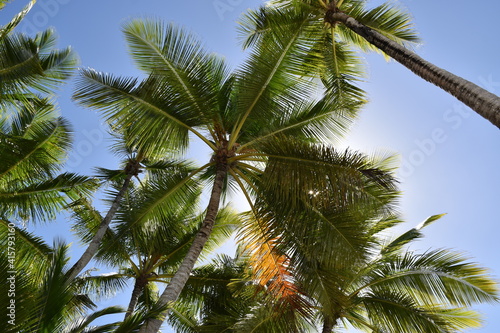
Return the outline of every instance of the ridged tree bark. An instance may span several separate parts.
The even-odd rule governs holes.
[[[331,333],[333,329],[333,324],[330,322],[325,320],[323,324],[322,333]]]
[[[324,318],[322,330],[322,333],[332,333],[334,327],[335,327],[337,319],[328,318]]]
[[[125,319],[129,317],[134,311],[138,302],[139,297],[144,289],[148,282],[148,278],[147,275],[141,275],[136,279],[127,311],[125,315]]]
[[[132,177],[138,174],[139,170],[139,162],[135,161],[130,161],[125,169],[126,177],[120,190],[114,199],[110,208],[101,223],[98,230],[87,248],[80,258],[67,273],[68,280],[71,280],[77,276],[86,266],[95,255],[102,240],[108,228],[110,223],[119,207],[120,202],[128,188]]]
[[[425,60],[413,52],[398,44],[383,35],[359,22],[354,18],[335,8],[328,10],[325,16],[325,22],[332,24],[340,22],[357,34],[423,79],[430,82],[446,91],[464,103],[480,115],[488,120],[498,128],[500,128],[500,97],[486,90],[471,82],[449,72]]]
[[[179,268],[169,283],[159,300],[159,305],[164,305],[176,301],[185,285],[201,252],[211,233],[217,216],[224,183],[227,173],[227,162],[218,163],[213,186],[209,202],[207,207],[207,211],[201,227]],[[139,333],[154,333],[158,332],[169,310],[168,309],[162,313],[161,319],[156,319],[148,320],[141,328]],[[227,156],[221,157],[225,160]]]

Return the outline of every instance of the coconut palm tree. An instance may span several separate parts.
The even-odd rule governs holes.
[[[87,198],[82,196],[68,207],[74,211],[76,220],[79,220],[81,225],[86,225],[87,229],[79,228],[83,241],[88,245],[85,251],[68,272],[70,278],[75,277],[82,272],[98,251],[103,239],[111,237],[108,230],[113,219],[119,214],[118,220],[124,225],[123,218],[136,218],[130,223],[139,229],[149,219],[154,222],[169,214],[168,209],[174,211],[180,207],[196,207],[195,203],[198,192],[198,185],[187,176],[193,171],[189,163],[165,159],[165,155],[171,155],[166,151],[160,150],[161,155],[128,146],[126,142],[128,135],[126,130],[124,133],[114,133],[116,142],[113,148],[116,154],[122,158],[121,168],[117,170],[98,168],[98,177],[111,186],[112,190],[108,191],[109,209],[104,217],[94,208]],[[140,184],[139,189],[145,193],[141,194],[142,201],[135,204],[142,209],[126,213],[120,212],[120,206],[124,200],[129,201],[130,191],[136,187],[133,178],[137,179]],[[108,241],[107,251],[116,251],[116,247],[108,243],[116,244],[118,240],[127,237],[128,229],[122,228],[118,237],[112,236],[112,241]],[[149,180],[143,185],[139,176],[142,172],[144,175],[143,179]],[[129,203],[127,209],[131,209]],[[158,189],[163,192],[159,194]]]
[[[3,109],[9,116],[0,118],[0,152],[3,162],[0,168],[0,215],[4,218],[14,217],[21,220],[28,220],[32,222],[50,219],[68,203],[80,194],[85,195],[90,193],[96,185],[93,179],[68,173],[57,174],[61,169],[71,141],[69,125],[64,119],[58,116],[55,107],[45,99],[41,100],[31,100],[31,106],[27,107],[23,105],[7,110]]]
[[[311,37],[318,43],[318,47],[313,51],[326,51],[330,54],[322,57],[330,58],[337,48],[336,44],[353,43],[363,49],[373,49],[378,50],[397,61],[417,75],[446,91],[461,101],[500,129],[500,98],[471,82],[449,72],[425,60],[409,49],[407,42],[415,42],[416,38],[412,31],[409,16],[396,7],[394,3],[388,2],[371,9],[366,8],[367,0],[338,0],[334,1],[312,0],[275,0],[258,11],[250,12],[244,21],[248,23],[243,30],[250,34],[248,41],[257,40],[259,35],[268,33],[273,30],[278,33],[285,28],[294,29],[305,37],[300,43],[306,48],[311,44]],[[334,61],[330,65],[336,72],[340,61]]]
[[[93,279],[87,274],[74,278],[68,278],[67,264],[69,260],[67,253],[68,246],[57,240],[52,248],[38,237],[19,227],[14,223],[0,219],[0,246],[7,251],[0,252],[0,277],[10,284],[2,284],[1,290],[0,303],[2,307],[2,316],[0,323],[5,332],[15,332],[94,333],[132,333],[143,322],[149,318],[154,318],[165,309],[152,307],[149,311],[138,311],[128,320],[121,322],[112,322],[96,326],[94,321],[107,315],[124,313],[125,309],[116,306],[112,306],[97,310],[94,302],[104,295],[108,295],[117,290],[116,285],[107,281]]]
[[[74,71],[77,61],[76,55],[69,47],[61,50],[54,49],[56,38],[53,30],[49,29],[38,33],[33,38],[13,31],[29,11],[36,1],[32,0],[22,11],[7,24],[0,28],[0,105],[2,109],[2,119],[5,115],[5,110],[15,104],[21,102],[31,106],[30,100],[37,97],[35,93],[49,94],[58,85],[66,80]],[[1,1],[0,8],[1,10],[7,1]]]
[[[58,332],[62,333],[93,332],[111,332],[112,327],[118,327],[117,323],[98,326],[90,326],[94,320],[103,316],[123,312],[120,307],[109,307],[89,314],[88,310],[94,310],[96,306],[90,298],[81,291],[82,279],[68,280],[66,276],[66,264],[68,260],[67,252],[68,246],[57,240],[52,248],[39,238],[3,218],[0,222],[0,245],[2,249],[11,249],[16,252],[4,251],[0,253],[1,278],[10,282],[9,285],[3,284],[0,299],[2,307],[2,316],[0,324],[4,332]]]
[[[184,327],[193,327],[193,332],[219,332],[225,330],[232,332],[251,332],[256,330],[267,332],[310,332],[315,330],[315,318],[319,314],[317,302],[309,296],[295,275],[303,269],[318,275],[307,283],[313,283],[321,276],[317,273],[320,265],[323,271],[327,269],[338,279],[342,278],[339,268],[351,267],[356,263],[365,263],[372,253],[375,230],[384,229],[395,224],[397,220],[390,214],[392,210],[387,208],[391,201],[381,200],[378,207],[341,206],[320,202],[327,192],[312,189],[310,195],[317,200],[315,205],[316,211],[298,216],[302,223],[302,229],[297,225],[293,228],[280,228],[277,224],[293,223],[292,218],[283,211],[271,218],[263,217],[257,220],[260,214],[247,213],[239,238],[243,249],[236,261],[226,258],[194,271],[193,275],[201,279],[189,279],[181,298],[180,311],[184,310],[181,318],[194,318],[186,322],[178,322],[175,316],[169,319],[175,325]],[[305,267],[305,262],[317,264]],[[387,215],[382,221],[375,218]],[[279,172],[273,177],[280,178]],[[281,221],[272,223],[274,219]],[[243,271],[240,266],[247,267]]]
[[[133,153],[129,152],[124,160],[123,168],[119,170],[101,170],[106,172],[103,178],[119,183],[117,190],[113,194],[113,198],[110,206],[105,216],[101,217],[100,213],[91,207],[86,215],[94,218],[99,216],[99,225],[93,229],[93,236],[87,247],[81,257],[76,261],[68,272],[68,278],[73,278],[80,274],[92,259],[96,253],[100,244],[107,231],[112,220],[119,208],[121,202],[125,194],[131,185],[133,177],[137,177],[144,167],[143,162],[144,156],[139,153]],[[76,202],[86,202],[84,197],[80,197]]]
[[[135,284],[125,318],[131,317],[141,297],[146,306],[151,307],[155,303],[147,300],[154,299],[155,282],[160,283],[167,283],[184,257],[198,230],[203,219],[204,214],[196,214],[200,192],[194,184],[186,205],[166,205],[158,200],[151,200],[152,197],[156,198],[164,196],[165,192],[179,184],[172,181],[170,188],[164,188],[166,175],[161,178],[162,182],[161,186],[152,179],[142,182],[137,188],[131,187],[125,197],[114,221],[114,227],[107,230],[95,259],[106,265],[120,268],[120,273],[88,277],[86,281],[93,281],[121,286],[129,279]],[[85,200],[73,203],[74,217],[78,222],[74,227],[81,239],[86,240],[92,238],[92,230],[97,227],[102,219],[98,212]],[[218,215],[212,236],[203,250],[207,253],[226,240],[234,231],[239,224],[238,217],[227,207],[222,209]],[[163,211],[155,210],[159,216],[148,215],[147,220],[141,221],[144,217],[143,211],[164,205]],[[176,178],[182,180],[185,176],[169,175],[172,180]]]
[[[461,254],[442,249],[416,253],[404,246],[423,236],[420,229],[430,224],[443,215],[431,217],[415,228],[388,242],[379,241],[379,245],[373,248],[373,257],[364,263],[342,268],[338,267],[333,275],[327,271],[322,274],[314,274],[322,271],[322,266],[313,261],[300,268],[298,283],[307,294],[314,298],[321,310],[322,332],[332,332],[334,328],[349,324],[364,331],[397,332],[454,332],[479,327],[481,323],[479,314],[470,308],[473,303],[498,302],[498,284],[488,275],[487,270],[471,262]],[[337,279],[339,275],[345,278],[341,280]],[[343,297],[338,297],[340,289]],[[309,266],[310,270],[303,269]]]
[[[59,84],[63,83],[71,74],[76,65],[76,56],[70,49],[58,50],[54,48],[56,41],[53,31],[49,30],[39,33],[33,38],[12,31],[36,2],[32,0],[11,22],[0,28],[0,153],[3,161],[0,167],[0,216],[4,218],[14,217],[17,219],[33,221],[50,219],[70,201],[77,197],[77,193],[86,194],[95,186],[94,181],[90,178],[67,173],[56,175],[60,171],[70,145],[71,131],[67,122],[57,114],[56,108],[46,96]],[[0,10],[7,3],[0,2]]]
[[[267,330],[279,332],[284,326],[279,321],[289,313],[294,314],[285,322],[293,327],[293,317],[301,324],[291,331],[301,332],[304,321],[314,327],[314,319],[324,311],[335,308],[345,300],[345,296],[339,286],[346,278],[354,266],[366,264],[373,255],[373,248],[377,244],[376,233],[395,225],[398,221],[391,206],[395,204],[398,196],[393,193],[386,193],[385,199],[368,208],[354,204],[348,206],[333,204],[324,189],[312,189],[309,194],[317,201],[315,214],[301,214],[303,228],[291,230],[286,233],[269,233],[270,228],[277,229],[274,224],[288,224],[290,218],[284,211],[270,218],[277,220],[273,223],[264,218],[259,221],[253,221],[251,215],[240,236],[249,255],[249,263],[252,272],[250,280],[265,291],[266,296],[263,300],[269,302],[272,311],[264,311],[263,315],[251,314],[252,321],[242,321],[242,325],[251,331],[251,327],[263,319],[273,327],[273,322],[278,321],[278,326]],[[380,167],[388,168],[389,159],[381,162]],[[313,327],[304,331],[314,331]],[[318,295],[317,290],[323,292]]]
[[[160,304],[168,304],[176,300],[186,281],[213,228],[223,193],[232,188],[238,188],[253,207],[253,212],[263,215],[278,213],[272,209],[287,209],[290,222],[286,230],[296,228],[301,222],[292,218],[294,212],[314,211],[314,203],[309,192],[321,188],[333,202],[341,206],[356,201],[368,205],[381,200],[380,193],[394,191],[391,172],[377,169],[369,159],[358,153],[348,151],[340,153],[320,141],[342,135],[362,102],[350,100],[336,100],[328,91],[322,94],[317,92],[319,83],[309,78],[296,75],[308,56],[299,50],[295,42],[298,36],[293,32],[271,39],[261,48],[253,50],[248,61],[232,75],[221,58],[205,52],[195,37],[173,26],[150,20],[133,20],[123,28],[134,60],[147,75],[146,79],[122,78],[92,70],[83,70],[74,97],[80,104],[102,110],[105,118],[117,131],[128,131],[128,144],[149,153],[159,154],[163,151],[185,151],[188,147],[190,133],[211,149],[212,155],[205,163],[186,178],[186,182],[199,174],[212,185],[203,223],[184,260],[160,298]],[[140,332],[157,332],[163,320],[156,319],[145,324]],[[282,171],[279,181],[272,177]]]
[[[71,142],[71,131],[68,123],[62,118],[57,116],[55,108],[49,100],[39,96],[50,93],[52,89],[69,77],[75,68],[77,62],[76,55],[68,48],[64,50],[54,50],[56,40],[52,29],[37,34],[34,39],[12,31],[28,12],[36,1],[32,1],[19,14],[0,30],[0,112],[1,145],[0,150],[5,162],[0,170],[0,189],[2,204],[0,214],[7,217],[14,214],[29,220],[54,218],[68,202],[89,194],[89,185],[95,188],[97,184],[92,179],[71,174],[55,175],[62,166]],[[124,172],[123,191],[117,193],[115,200],[95,237],[93,242],[68,273],[70,278],[79,274],[93,256],[103,232],[107,227],[132,176],[138,174],[140,158],[128,159]]]
[[[366,332],[455,332],[482,326],[480,315],[470,308],[473,303],[498,302],[498,285],[485,269],[471,262],[461,254],[442,249],[416,253],[407,248],[408,244],[423,236],[421,229],[439,219],[442,215],[431,217],[418,226],[387,242],[378,234],[378,242],[373,242],[372,255],[369,260],[331,269],[314,260],[315,256],[310,254],[302,254],[301,264],[297,264],[297,250],[288,267],[290,281],[296,285],[296,289],[308,302],[308,309],[295,308],[291,311],[285,307],[275,305],[283,304],[274,292],[270,283],[264,288],[260,288],[262,282],[255,279],[255,264],[248,258],[224,258],[194,271],[194,276],[204,276],[205,280],[190,280],[180,297],[184,321],[172,320],[182,332],[251,332],[255,331],[276,332],[329,332],[349,325]],[[397,222],[385,220],[372,225],[376,234]]]
[[[291,304],[277,300],[271,292],[252,279],[252,269],[247,252],[239,248],[236,253],[236,257],[232,258],[227,255],[219,255],[209,263],[194,269],[192,274],[181,294],[168,320],[171,326],[178,332],[250,332],[254,331],[265,332],[310,332],[314,330],[314,324]]]

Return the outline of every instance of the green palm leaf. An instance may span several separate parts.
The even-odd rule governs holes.
[[[53,88],[60,84],[69,77],[75,68],[77,61],[76,54],[69,48],[58,50],[53,49],[55,42],[54,32],[49,29],[36,35],[34,39],[21,34],[9,34],[0,40],[0,83],[1,101],[18,92],[28,93],[32,89],[45,93],[50,93]]]
[[[166,81],[174,92],[179,95],[179,99],[184,100],[197,115],[205,118],[213,107],[217,93],[228,72],[224,63],[220,58],[207,54],[203,51],[200,43],[195,37],[183,30],[176,27],[172,24],[166,25],[159,21],[147,20],[133,20],[125,25],[123,29],[132,56],[139,68],[143,70],[148,74],[154,73]]]
[[[14,110],[9,123],[4,123],[4,132],[0,134],[0,151],[6,162],[0,168],[0,182],[13,179],[33,178],[34,173],[41,176],[49,176],[59,169],[66,156],[66,151],[69,147],[71,138],[69,125],[65,119],[56,116],[54,105],[49,104],[47,100],[34,100],[32,106]]]
[[[75,199],[78,194],[90,194],[96,186],[96,182],[91,178],[68,173],[64,173],[52,179],[44,181],[35,181],[28,184],[21,181],[12,181],[8,183],[0,191],[0,199],[2,206],[0,213],[5,216],[18,216],[33,221],[50,219],[55,217],[55,212],[61,211],[64,206],[68,204],[71,199]]]
[[[347,14],[354,17],[365,25],[381,33],[385,36],[403,46],[410,47],[420,41],[413,27],[410,15],[401,8],[392,3],[386,3],[371,9],[366,9],[366,4],[363,2],[354,3],[348,7]],[[357,46],[365,51],[370,50],[382,53],[380,50],[374,47],[365,40],[348,29],[340,27],[339,31],[343,39]]]
[[[367,317],[371,319],[373,323],[380,331],[401,332],[438,332],[440,333],[448,331],[447,323],[441,320],[438,315],[424,308],[420,308],[412,299],[404,296],[395,292],[386,291],[376,295],[368,295],[363,298],[363,304],[367,312]]]
[[[36,2],[36,0],[31,0],[28,5],[25,6],[9,23],[5,25],[0,28],[0,40],[4,38],[19,24],[31,9]],[[7,1],[3,1],[0,5],[0,10],[7,2]]]
[[[168,86],[162,86],[160,82],[152,78],[139,85],[135,79],[129,78],[116,78],[108,74],[104,74],[91,70],[84,70],[81,77],[77,82],[77,91],[73,97],[80,103],[86,106],[99,108],[104,111],[104,115],[113,128],[126,128],[128,132],[127,141],[130,146],[136,146],[146,154],[156,156],[164,156],[169,152],[186,149],[189,140],[188,135],[189,131],[197,133],[192,127],[199,125],[198,121],[191,116],[185,116],[177,106],[170,103],[170,97],[174,97],[174,92],[170,90]],[[153,132],[155,141],[164,143],[159,145],[151,145]],[[131,117],[132,112],[137,116]],[[160,85],[153,88],[152,85]],[[140,118],[141,122],[136,121]]]
[[[399,258],[392,258],[391,263],[373,272],[379,277],[370,283],[371,288],[401,290],[409,287],[411,293],[417,298],[422,297],[426,304],[448,304],[453,306],[468,307],[474,303],[493,302],[497,301],[498,286],[487,274],[485,269],[467,261],[458,254],[443,250],[435,250],[420,255],[416,255],[410,252]]]
[[[382,255],[396,251],[400,251],[402,247],[410,242],[419,238],[423,237],[423,233],[420,230],[425,227],[447,214],[441,214],[439,215],[434,215],[428,218],[424,221],[418,226],[404,233],[391,242],[382,249],[381,252]]]

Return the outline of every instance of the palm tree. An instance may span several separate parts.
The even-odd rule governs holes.
[[[397,61],[417,75],[446,91],[461,101],[500,129],[500,98],[473,83],[436,66],[422,58],[406,47],[407,42],[415,42],[416,38],[412,31],[409,16],[400,10],[392,3],[385,3],[372,9],[366,9],[367,0],[339,0],[335,1],[311,0],[270,0],[271,6],[262,7],[260,11],[249,13],[245,21],[249,23],[243,31],[250,32],[249,42],[258,39],[257,35],[269,33],[272,29],[277,33],[286,28],[296,29],[297,33],[301,33],[304,37],[301,43],[306,47],[311,44],[311,38],[317,42],[320,51],[325,51],[335,54],[336,43],[353,43],[363,49],[376,49]],[[337,68],[339,61],[329,64],[333,68]],[[305,23],[299,26],[298,22]]]
[[[291,304],[275,298],[273,293],[269,291],[268,286],[263,287],[259,282],[253,279],[253,270],[248,253],[241,248],[238,248],[235,259],[225,255],[219,255],[209,263],[195,269],[182,292],[168,320],[171,326],[179,332],[256,332],[309,332],[314,330],[314,324]]]
[[[117,142],[113,149],[122,159],[122,169],[113,170],[98,168],[98,177],[111,184],[113,190],[108,192],[112,196],[106,201],[110,202],[109,209],[104,217],[98,212],[86,198],[82,196],[68,207],[74,210],[76,219],[81,221],[88,229],[80,235],[88,247],[68,272],[68,277],[73,278],[82,272],[98,251],[103,240],[109,232],[109,227],[118,212],[120,215],[120,206],[123,200],[127,201],[127,193],[136,186],[133,181],[134,176],[141,183],[139,174],[144,173],[144,179],[150,179],[145,186],[141,185],[140,188],[148,194],[142,194],[142,201],[136,204],[142,209],[133,211],[135,219],[131,224],[136,224],[136,228],[140,228],[148,219],[156,220],[166,214],[165,209],[173,209],[179,205],[190,207],[196,200],[197,186],[191,179],[184,179],[193,171],[189,163],[158,158],[161,156],[170,153],[160,150],[161,155],[128,146],[126,142],[128,137],[127,131],[123,133],[114,133]],[[128,232],[126,228],[120,231],[120,235],[113,238],[110,242],[114,244]],[[114,245],[109,245],[107,251],[115,251]],[[155,192],[156,189],[162,189],[162,193]]]
[[[224,258],[194,271],[194,276],[203,276],[205,280],[190,280],[180,297],[184,321],[172,320],[182,332],[251,332],[255,331],[276,332],[310,332],[315,331],[329,333],[348,324],[358,329],[369,332],[455,332],[482,326],[479,313],[469,309],[473,303],[498,302],[498,284],[488,275],[486,270],[469,261],[460,254],[442,249],[416,253],[405,246],[423,236],[421,229],[439,219],[442,215],[431,217],[418,226],[385,243],[379,232],[401,221],[380,220],[372,224],[374,236],[379,240],[372,243],[371,256],[368,260],[341,267],[328,267],[319,261],[321,257],[294,250],[289,266],[282,268],[289,271],[289,282],[296,284],[296,292],[308,300],[307,309],[294,308],[290,311],[290,303],[280,300],[268,281],[266,288],[258,288],[263,285],[255,269],[261,269],[249,257]],[[285,303],[288,307],[278,306]],[[310,325],[316,321],[316,327]]]
[[[121,268],[119,273],[88,277],[87,281],[105,282],[111,285],[122,286],[127,280],[132,279],[134,283],[134,288],[125,318],[129,317],[135,310],[140,298],[150,307],[155,303],[146,301],[154,299],[155,282],[165,283],[169,281],[184,256],[197,233],[204,216],[196,213],[200,192],[193,183],[194,187],[187,199],[188,205],[167,205],[162,201],[150,199],[164,196],[165,191],[173,190],[179,183],[172,181],[169,188],[165,189],[165,178],[182,180],[185,176],[164,174],[161,186],[152,178],[142,182],[139,187],[129,189],[114,220],[114,227],[107,230],[95,259],[109,266]],[[92,238],[92,230],[97,227],[102,219],[98,212],[85,199],[71,205],[75,213],[74,217],[77,222],[75,229],[82,240],[86,240]],[[228,208],[223,208],[219,213],[211,238],[205,247],[204,252],[208,252],[226,240],[234,231],[238,224],[238,217]],[[156,216],[148,215],[147,220],[141,221],[145,215],[140,213],[160,205],[164,206],[161,211],[157,209]]]
[[[94,302],[98,300],[105,295],[109,295],[117,290],[117,285],[103,279],[97,279],[90,277],[87,273],[75,278],[68,278],[67,264],[69,260],[67,253],[68,246],[57,240],[52,248],[38,237],[8,221],[0,219],[0,246],[7,251],[0,252],[0,277],[10,284],[2,284],[0,302],[3,310],[0,325],[6,332],[12,332],[91,333],[131,333],[136,331],[140,324],[149,318],[155,318],[164,308],[152,307],[146,311],[137,311],[133,316],[122,322],[113,322],[101,325],[95,327],[94,321],[107,315],[124,313],[125,309],[116,306],[112,306],[97,310]],[[15,249],[15,253],[8,249]]]
[[[333,328],[348,324],[366,331],[415,332],[454,332],[479,327],[481,323],[479,314],[469,308],[473,303],[498,302],[498,284],[488,275],[486,270],[469,261],[461,255],[444,249],[430,250],[423,253],[415,253],[404,246],[422,236],[421,229],[443,216],[439,215],[427,219],[418,227],[410,230],[388,243],[380,242],[373,250],[371,259],[364,263],[342,268],[338,266],[333,276],[328,271],[315,275],[314,271],[321,272],[322,268],[317,262],[311,261],[301,267],[298,282],[306,293],[314,298],[321,309],[322,325],[322,332],[332,332]],[[337,279],[338,275],[343,276],[342,280]],[[310,266],[310,271],[304,268]]]
[[[0,167],[0,216],[6,219],[10,217],[33,221],[50,219],[70,201],[77,197],[77,193],[88,194],[95,185],[92,179],[68,173],[56,175],[61,169],[70,145],[71,131],[67,121],[58,116],[56,108],[45,95],[68,78],[76,65],[76,56],[69,48],[62,50],[53,49],[56,41],[53,31],[49,30],[39,33],[33,38],[12,31],[27,13],[36,1],[32,1],[12,21],[0,29],[0,151],[3,161]],[[4,6],[6,2],[0,2],[0,10]]]
[[[56,85],[61,83],[69,77],[76,67],[77,58],[70,48],[59,50],[53,49],[56,42],[54,32],[50,29],[40,33],[33,38],[12,31],[28,12],[36,1],[33,0],[8,24],[0,29],[0,62],[2,66],[0,72],[0,152],[5,161],[0,170],[0,199],[2,203],[0,215],[6,217],[17,215],[24,219],[36,220],[54,218],[69,202],[90,194],[97,184],[93,179],[66,173],[56,176],[56,172],[60,170],[71,144],[70,126],[63,118],[58,117],[54,105],[46,98],[42,98],[39,94],[48,94]],[[89,262],[116,209],[118,204],[132,177],[138,173],[140,159],[130,159],[124,168],[125,178],[123,182],[123,190],[116,195],[115,201],[89,247],[68,273],[70,278],[75,277]]]
[[[115,193],[108,211],[103,219],[98,212],[92,208],[87,214],[92,213],[90,216],[99,216],[100,220],[99,226],[94,231],[93,236],[86,249],[79,259],[76,261],[68,272],[68,278],[71,279],[75,277],[82,272],[82,271],[92,259],[96,253],[101,242],[106,233],[113,218],[118,210],[124,195],[131,185],[132,177],[137,177],[142,170],[143,155],[139,153],[132,153],[127,156],[125,160],[124,167],[120,170],[116,170],[111,173],[112,179],[121,181],[118,191]],[[106,178],[110,179],[109,171]],[[82,196],[79,200],[86,200]]]
[[[338,101],[328,92],[317,94],[317,81],[295,75],[308,55],[300,52],[295,42],[298,36],[293,32],[271,39],[260,48],[253,51],[249,60],[234,73],[230,73],[222,59],[204,51],[195,37],[173,26],[153,21],[136,20],[127,24],[124,29],[131,53],[138,65],[148,76],[142,81],[132,78],[121,78],[91,70],[83,70],[74,97],[80,104],[102,110],[106,119],[117,131],[128,131],[128,144],[149,153],[159,154],[163,151],[185,151],[188,147],[190,133],[213,150],[211,158],[186,178],[186,182],[199,175],[213,183],[202,226],[179,268],[160,298],[160,304],[168,304],[176,300],[187,280],[213,228],[222,195],[230,188],[238,187],[253,207],[253,212],[260,215],[278,213],[272,209],[287,209],[291,222],[286,229],[296,227],[301,223],[291,218],[293,212],[314,211],[314,203],[309,192],[313,188],[328,190],[330,200],[340,206],[356,201],[364,201],[367,205],[384,199],[379,197],[381,192],[393,191],[393,179],[389,172],[377,169],[364,155],[352,152],[340,153],[319,141],[339,136],[345,130],[361,103],[350,99]],[[163,320],[156,319],[145,324],[140,332],[157,332]],[[279,171],[284,171],[278,181],[272,177]]]
[[[39,238],[7,221],[2,219],[0,223],[0,246],[4,249],[13,248],[16,254],[11,256],[10,251],[1,251],[0,256],[1,279],[10,282],[10,286],[3,284],[0,299],[3,314],[0,320],[0,326],[7,332],[51,332],[70,333],[87,332],[110,332],[113,327],[118,327],[117,323],[94,327],[89,326],[96,319],[105,315],[123,312],[120,307],[110,307],[88,314],[89,310],[95,309],[95,305],[89,297],[82,292],[82,279],[66,279],[67,246],[60,242],[55,242],[54,246],[50,247]]]
[[[56,174],[61,168],[67,153],[70,143],[70,131],[68,123],[62,118],[57,116],[54,106],[46,100],[32,100],[32,107],[21,106],[16,110],[10,110],[8,118],[1,118],[0,139],[0,152],[3,162],[0,168],[0,216],[4,218],[15,217],[22,220],[36,221],[53,219],[56,213],[62,210],[67,203],[81,195],[89,194],[96,186],[95,181],[91,178],[68,173]]]
[[[4,26],[0,27],[0,103],[3,118],[8,107],[14,107],[20,102],[31,107],[30,101],[37,98],[36,93],[48,94],[58,85],[70,77],[76,67],[77,59],[75,54],[69,47],[62,50],[53,49],[56,43],[54,31],[50,29],[37,33],[34,38],[13,31],[32,7],[36,1],[32,0],[20,13]],[[6,1],[1,1],[0,10],[5,6]]]
[[[68,78],[76,67],[77,58],[70,48],[63,50],[54,50],[56,40],[52,30],[47,30],[38,34],[33,38],[12,31],[32,7],[35,1],[31,1],[29,5],[10,22],[0,30],[0,141],[0,151],[3,161],[0,171],[0,217],[4,219],[12,218],[31,222],[54,219],[70,202],[89,195],[97,186],[95,179],[68,173],[57,174],[61,169],[71,144],[71,129],[66,120],[58,116],[56,108],[48,98],[43,98],[54,88]],[[27,284],[32,289],[24,295],[26,300],[34,301],[25,308],[33,308],[31,312],[25,313],[26,319],[19,311],[18,322],[24,322],[22,330],[42,330],[56,331],[56,327],[49,323],[67,324],[67,315],[75,319],[75,314],[85,307],[89,308],[93,304],[86,300],[75,302],[74,288],[60,290],[70,284],[76,274],[67,279],[62,278],[63,268],[66,261],[66,247],[61,245],[50,251],[39,243],[37,246],[43,248],[45,256],[39,259],[47,265],[33,270],[33,264],[23,268],[25,272],[19,285]],[[67,331],[78,332],[98,317],[118,310],[110,308],[93,314],[70,329],[66,326]],[[51,313],[45,306],[50,303],[58,304]],[[29,281],[38,276],[44,276],[45,280]],[[24,299],[20,292],[15,294],[18,299]],[[52,272],[50,276],[42,275],[45,271]],[[44,295],[50,291],[55,294]],[[23,234],[28,241],[28,234]]]

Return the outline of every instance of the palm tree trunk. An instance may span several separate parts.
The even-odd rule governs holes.
[[[207,208],[207,212],[201,227],[196,236],[191,246],[177,271],[164,291],[159,300],[159,305],[165,305],[170,303],[176,301],[180,293],[184,287],[197,260],[202,250],[212,231],[219,208],[220,201],[224,182],[227,174],[227,166],[223,165],[219,165],[216,174],[209,202]],[[141,328],[139,333],[157,333],[169,311],[168,309],[161,314],[161,319],[152,319],[147,321]]]
[[[131,297],[127,311],[124,318],[128,318],[134,311],[136,307],[138,300],[138,299],[148,282],[147,277],[148,276],[142,275],[136,279]]]
[[[332,333],[336,321],[331,319],[332,318],[325,318],[323,322],[323,324],[322,333]]]
[[[99,227],[90,244],[80,258],[67,273],[68,280],[72,280],[74,278],[81,272],[94,256],[108,228],[111,221],[119,207],[120,202],[128,188],[132,177],[138,174],[139,170],[139,161],[130,161],[125,169],[126,177],[121,189],[117,194],[109,210]]]
[[[500,98],[494,94],[489,92],[473,83],[436,66],[420,57],[413,52],[407,49],[374,30],[362,24],[353,18],[335,8],[328,10],[325,17],[325,21],[331,24],[340,22],[373,45],[425,80],[441,88],[454,96],[500,129]]]
[[[106,232],[111,221],[119,207],[120,202],[130,183],[132,175],[127,175],[122,187],[116,196],[107,214],[101,223],[98,230],[94,236],[91,242],[85,251],[80,258],[72,267],[68,272],[68,280],[71,280],[79,274],[91,260],[97,251],[100,244]]]

